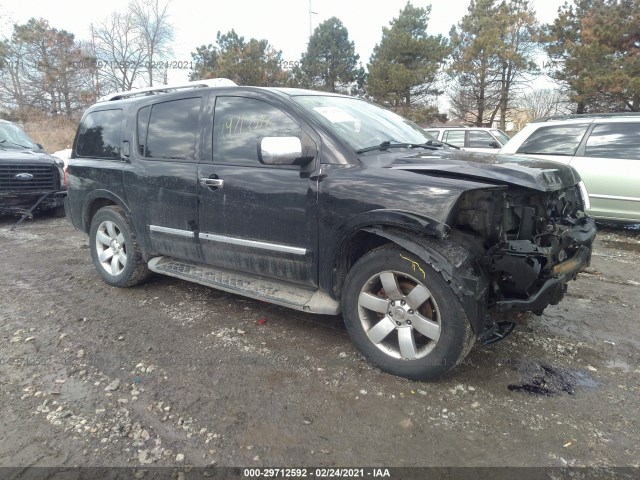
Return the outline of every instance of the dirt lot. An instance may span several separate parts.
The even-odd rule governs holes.
[[[516,332],[499,344],[474,349],[464,364],[438,383],[416,383],[386,375],[367,364],[350,343],[340,317],[311,316],[166,277],[154,277],[146,286],[118,290],[101,282],[91,264],[87,237],[72,229],[65,219],[41,217],[9,232],[13,219],[0,218],[0,466],[208,465],[233,466],[640,466],[640,231],[600,228],[591,269],[570,285],[565,302],[546,310],[544,316],[520,315]]]

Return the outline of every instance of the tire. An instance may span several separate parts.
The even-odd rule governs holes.
[[[349,334],[354,344],[363,355],[383,371],[413,380],[433,380],[447,373],[464,359],[476,340],[468,319],[457,296],[441,275],[414,255],[395,246],[383,246],[366,254],[355,263],[346,277],[341,300],[344,320]]]
[[[99,274],[107,284],[118,287],[129,287],[142,283],[149,277],[150,273],[140,250],[133,226],[130,220],[122,209],[116,206],[108,206],[100,209],[93,217],[90,227],[90,248],[93,262]]]

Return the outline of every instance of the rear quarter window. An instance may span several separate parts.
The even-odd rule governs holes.
[[[585,149],[585,156],[590,157],[599,157],[623,159],[631,159],[640,160],[640,122],[635,123],[616,123],[596,125],[588,138]]]
[[[80,157],[114,159],[120,159],[121,131],[121,126],[123,115],[122,109],[114,109],[108,110],[95,111],[88,114],[82,122],[78,132],[78,137],[76,145],[76,156]]]
[[[541,154],[556,155],[573,156],[586,132],[589,124],[573,124],[569,125],[559,125],[543,127],[536,130],[520,147],[516,153],[523,154]]]

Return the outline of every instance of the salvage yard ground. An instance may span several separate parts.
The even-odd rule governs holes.
[[[601,227],[590,269],[569,285],[568,295],[560,305],[548,308],[543,316],[519,315],[517,331],[498,345],[475,348],[463,364],[437,383],[418,383],[386,375],[365,362],[350,343],[340,317],[312,316],[159,275],[141,287],[120,290],[105,285],[91,264],[87,237],[76,231],[63,219],[40,217],[10,231],[14,218],[0,218],[0,433],[0,466],[143,466],[147,465],[292,466],[640,466],[640,231]]]

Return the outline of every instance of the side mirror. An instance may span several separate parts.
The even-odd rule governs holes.
[[[289,165],[305,163],[306,158],[303,157],[301,140],[297,137],[263,137],[258,144],[258,157],[260,162],[267,165]]]
[[[489,143],[489,147],[492,148],[500,148],[500,146],[496,141],[492,141]]]

